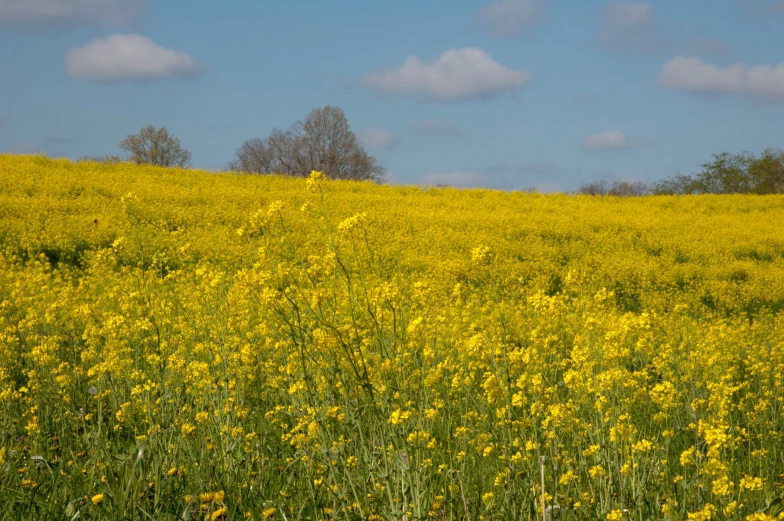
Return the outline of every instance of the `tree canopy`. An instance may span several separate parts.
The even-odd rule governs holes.
[[[656,194],[765,194],[784,193],[784,150],[765,149],[759,156],[746,152],[732,154],[726,152],[713,155],[712,160],[701,165],[702,171],[692,175],[678,175],[655,184],[651,191]]]
[[[144,127],[136,134],[130,134],[120,142],[119,147],[129,153],[129,161],[139,164],[147,164],[165,167],[177,167],[186,168],[190,166],[191,152],[183,148],[179,139],[169,133],[165,127],[157,128],[149,125]]]
[[[227,165],[230,170],[257,174],[276,173],[302,177],[306,177],[314,170],[323,172],[326,177],[333,179],[366,180],[382,181],[386,170],[379,165],[375,158],[366,152],[350,127],[343,111],[339,107],[326,106],[312,110],[304,121],[298,121],[287,130],[275,129],[265,139],[255,138],[247,140],[237,149],[235,159]]]

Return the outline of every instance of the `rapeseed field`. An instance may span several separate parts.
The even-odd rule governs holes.
[[[231,174],[0,155],[0,519],[19,520],[333,520],[772,520],[784,519],[784,196],[595,197],[388,186],[351,182]]]

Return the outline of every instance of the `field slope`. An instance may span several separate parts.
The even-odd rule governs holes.
[[[784,196],[593,197],[405,187],[73,162],[40,157],[0,155],[0,519],[281,519],[450,519],[490,520],[542,519],[541,468],[548,519],[784,520]]]

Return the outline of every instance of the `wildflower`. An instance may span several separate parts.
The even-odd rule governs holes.
[[[777,518],[765,513],[755,513],[750,515],[746,516],[745,521],[776,521]]]
[[[600,465],[594,465],[589,469],[589,473],[592,479],[593,478],[600,477],[605,475],[605,468]]]
[[[313,170],[310,174],[306,182],[307,188],[314,192],[318,190],[321,184],[325,179],[323,172],[319,171]]]
[[[653,443],[646,439],[642,439],[635,443],[632,447],[632,451],[635,453],[641,453],[643,454],[651,451],[654,447]]]
[[[100,493],[91,497],[91,500],[93,504],[98,505],[102,503],[105,497],[104,493]]]
[[[600,446],[598,445],[591,445],[591,446],[584,450],[582,452],[583,457],[587,458],[596,455],[600,450]]]
[[[402,411],[397,409],[392,412],[388,421],[393,425],[397,425],[402,423],[411,417],[411,411]]]
[[[490,249],[486,246],[479,246],[471,249],[471,258],[472,262],[476,264],[483,265],[488,264],[490,260]]]
[[[709,521],[713,518],[713,514],[716,512],[716,507],[709,503],[705,504],[702,510],[697,512],[689,513],[687,517],[687,521]]]
[[[740,478],[739,486],[741,490],[758,491],[763,489],[763,482],[761,478],[744,475]]]
[[[565,486],[569,485],[570,483],[576,479],[577,479],[577,475],[572,471],[570,470],[565,473],[559,478],[559,484]]]
[[[716,495],[722,497],[727,496],[731,494],[734,486],[734,483],[728,479],[726,475],[713,480],[712,485],[712,492]]]

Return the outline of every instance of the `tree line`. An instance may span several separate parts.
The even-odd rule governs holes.
[[[326,106],[312,110],[304,120],[295,123],[285,130],[276,128],[265,138],[249,138],[236,150],[234,159],[227,165],[228,170],[253,174],[276,173],[306,178],[314,169],[332,179],[384,181],[386,171],[373,156],[367,153],[350,127],[344,112],[338,107]],[[766,149],[759,156],[748,152],[714,154],[711,160],[701,165],[698,172],[688,175],[679,174],[648,185],[640,182],[613,181],[597,181],[583,185],[576,193],[585,195],[630,197],[628,196],[694,194],[784,194],[784,149]],[[122,140],[118,147],[128,153],[127,157],[111,154],[101,157],[84,157],[80,159],[114,163],[128,161],[139,164],[186,168],[190,166],[191,153],[183,148],[179,140],[165,129],[147,126]]]
[[[276,173],[306,178],[313,170],[322,171],[326,177],[333,179],[383,181],[386,172],[373,156],[367,153],[350,127],[343,111],[339,107],[326,106],[312,110],[304,121],[298,121],[285,130],[275,128],[268,137],[248,139],[236,150],[235,157],[227,166],[229,170],[254,174]],[[124,161],[166,167],[189,168],[192,154],[183,148],[179,139],[172,135],[164,128],[156,128],[150,125],[142,128],[137,134],[130,134],[118,146],[128,153],[127,157],[111,154],[101,157],[86,156],[81,159],[86,160],[115,163]]]
[[[604,181],[592,182],[581,187],[579,193],[589,195],[633,196],[652,195],[725,194],[784,194],[784,149],[765,149],[761,154],[756,155],[749,152],[731,153],[726,152],[714,154],[711,160],[701,165],[699,171],[690,175],[678,175],[656,182],[649,186],[643,183],[618,182],[610,183]]]

